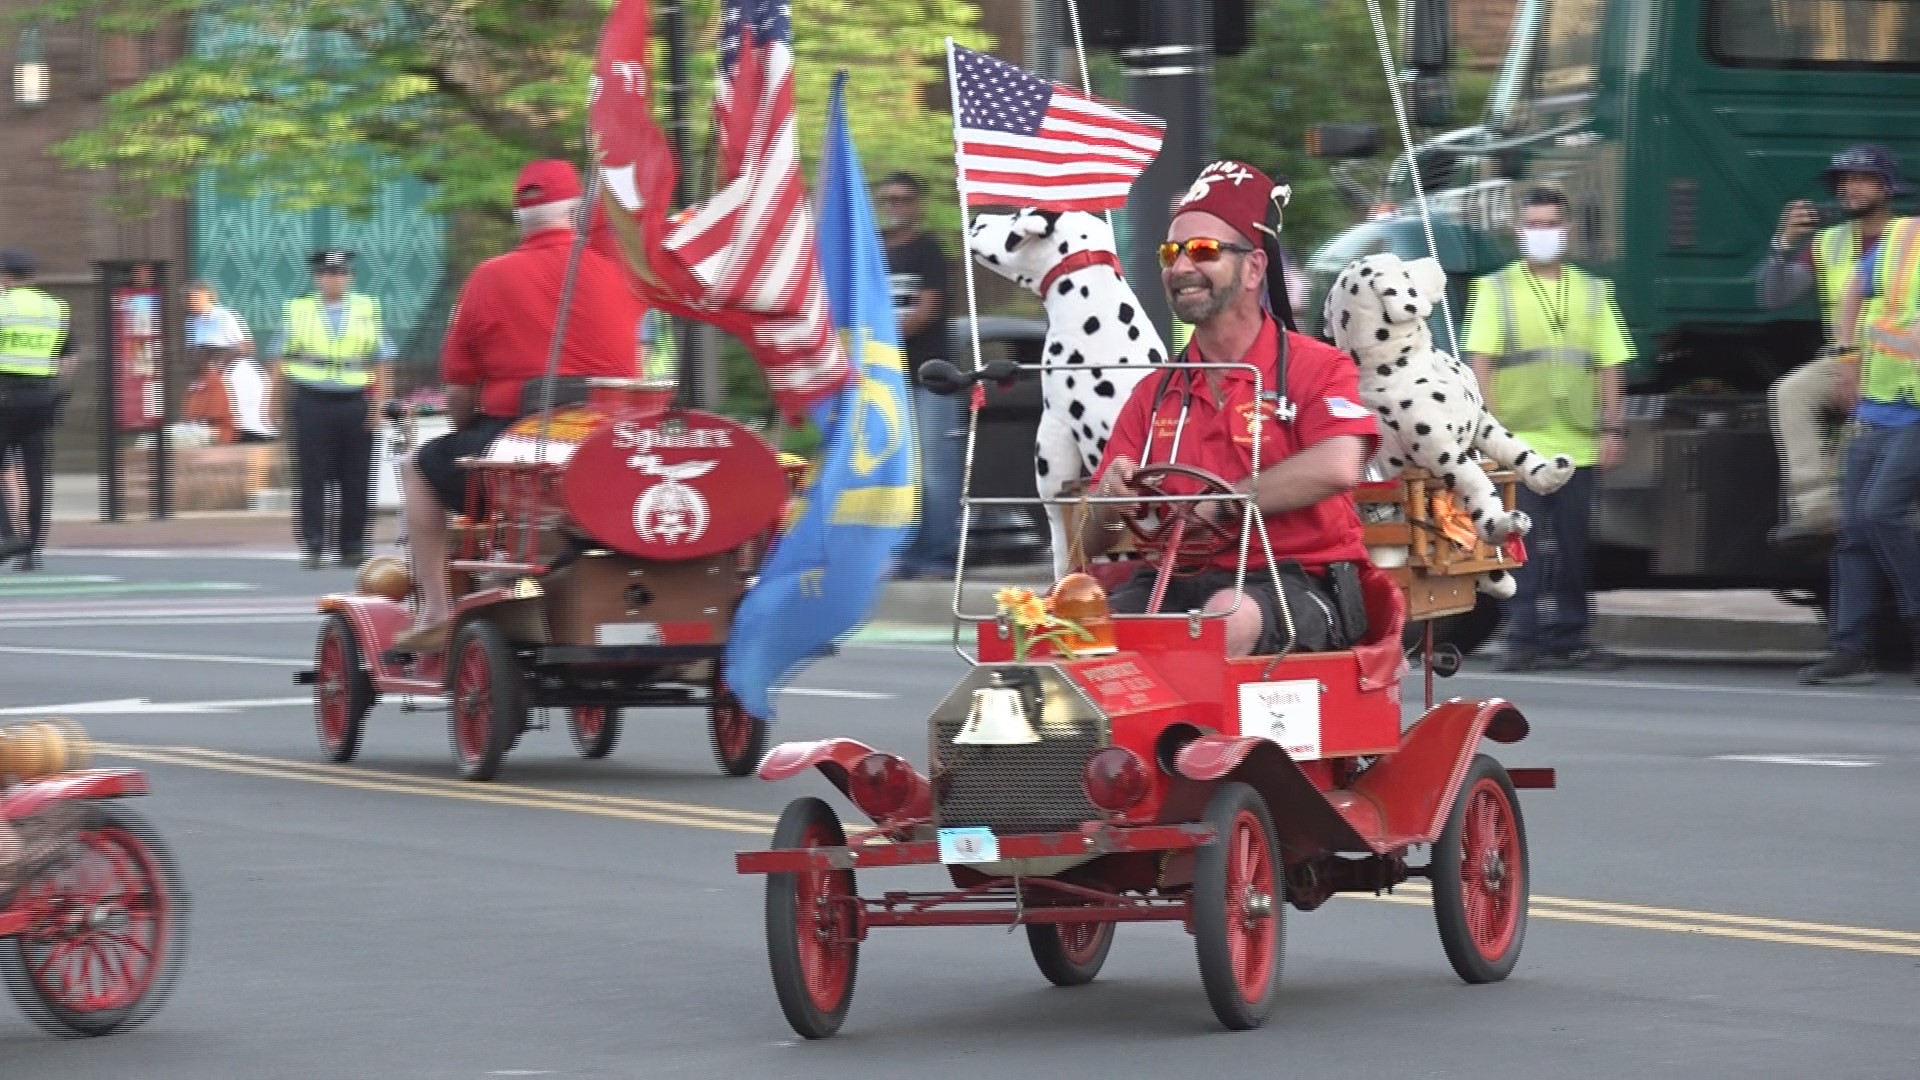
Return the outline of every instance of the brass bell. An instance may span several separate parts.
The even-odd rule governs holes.
[[[1039,736],[1025,713],[1022,695],[1018,688],[996,685],[975,689],[968,718],[954,738],[953,743],[965,745],[1019,745],[1039,742]]]
[[[0,782],[11,783],[30,781],[86,768],[92,761],[91,740],[83,729],[71,720],[56,719],[12,724],[0,729]]]
[[[412,593],[413,583],[410,572],[402,560],[389,556],[378,556],[368,560],[360,569],[356,579],[356,591],[362,595],[379,596],[395,602],[402,602]]]

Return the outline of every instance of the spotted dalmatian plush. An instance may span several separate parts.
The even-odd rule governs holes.
[[[1042,374],[1043,411],[1036,436],[1035,472],[1038,495],[1052,499],[1097,469],[1119,413],[1135,386],[1168,354],[1163,341],[1122,274],[1113,234],[1104,219],[1089,213],[1025,209],[1009,214],[981,214],[973,220],[966,243],[975,261],[1041,296],[1049,325],[1043,356],[1050,366],[1089,363],[1136,365],[1133,369],[1101,368],[1078,372],[1057,367]],[[1047,506],[1056,578],[1067,573],[1070,548],[1062,506]]]
[[[1542,495],[1558,490],[1574,474],[1574,462],[1563,454],[1548,460],[1510,432],[1487,411],[1471,367],[1435,347],[1426,321],[1445,287],[1445,271],[1432,257],[1407,262],[1383,251],[1350,263],[1334,282],[1325,302],[1324,319],[1336,345],[1358,361],[1361,398],[1381,416],[1382,438],[1376,461],[1390,477],[1411,463],[1427,469],[1458,494],[1482,537],[1496,544],[1511,535],[1524,535],[1532,525],[1525,513],[1506,511],[1498,492],[1474,456],[1476,452],[1513,471],[1528,488]]]

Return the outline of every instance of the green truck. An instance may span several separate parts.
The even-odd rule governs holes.
[[[1785,553],[1766,542],[1778,515],[1778,460],[1767,415],[1766,389],[1777,377],[1812,357],[1822,341],[1815,304],[1768,312],[1756,303],[1756,274],[1785,203],[1801,196],[1834,206],[1818,174],[1849,143],[1880,142],[1920,173],[1920,5],[1882,0],[1519,0],[1512,40],[1480,124],[1451,132],[1446,0],[1412,0],[1406,86],[1414,123],[1433,135],[1393,161],[1370,189],[1346,185],[1363,220],[1327,244],[1306,262],[1314,290],[1310,324],[1333,276],[1353,258],[1387,249],[1409,259],[1430,253],[1411,181],[1416,171],[1425,183],[1436,251],[1449,274],[1451,315],[1459,331],[1470,281],[1517,258],[1511,223],[1527,188],[1554,185],[1570,197],[1572,260],[1612,280],[1639,357],[1630,370],[1626,460],[1603,476],[1597,525],[1596,587],[1765,587],[1801,603],[1825,604],[1825,552]],[[1350,169],[1379,150],[1379,132],[1329,124],[1315,132],[1315,152]],[[1436,316],[1435,341],[1447,348],[1450,338]]]

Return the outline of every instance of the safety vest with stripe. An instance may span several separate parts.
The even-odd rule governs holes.
[[[1566,301],[1561,324],[1556,327],[1535,297],[1535,287],[1525,262],[1516,262],[1485,279],[1501,332],[1503,348],[1497,357],[1492,388],[1500,419],[1514,433],[1534,440],[1557,429],[1564,436],[1587,444],[1593,441],[1600,424],[1598,361],[1586,343],[1586,329],[1611,316],[1603,281],[1570,265],[1561,265],[1562,280],[1541,284],[1556,301],[1564,295]],[[1523,305],[1521,296],[1537,301]]]
[[[1892,224],[1883,238],[1875,269],[1873,294],[1864,305],[1860,320],[1862,361],[1861,398],[1867,401],[1920,405],[1920,264],[1920,219],[1906,218]]]
[[[38,289],[18,285],[0,295],[0,373],[51,378],[59,372],[57,358],[62,341],[68,331],[69,308],[65,302]]]
[[[1846,284],[1863,252],[1856,223],[1849,222],[1831,227],[1817,234],[1811,248],[1823,324],[1831,336],[1839,315],[1841,301]]]
[[[318,297],[303,296],[288,302],[285,315],[287,334],[283,371],[294,383],[324,390],[349,390],[366,388],[373,380],[372,360],[379,348],[381,336],[380,310],[376,299],[355,292],[346,298],[346,315],[341,335],[331,335]]]

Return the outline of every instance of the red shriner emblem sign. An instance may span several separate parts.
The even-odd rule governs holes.
[[[788,496],[787,479],[775,454],[754,432],[726,418],[695,411],[673,411],[655,420],[616,419],[586,438],[569,460],[562,491],[568,514],[597,539],[621,551],[644,559],[674,560],[697,558],[732,550],[777,523]]]

